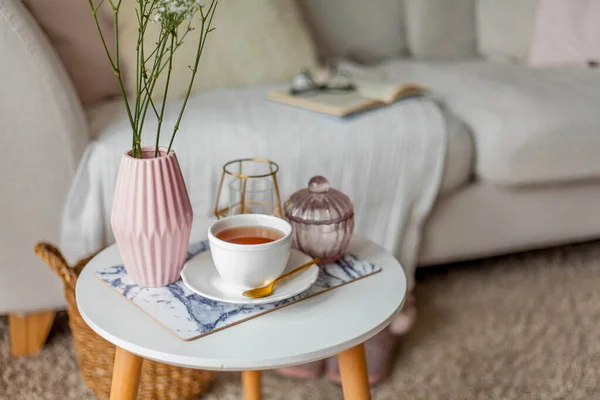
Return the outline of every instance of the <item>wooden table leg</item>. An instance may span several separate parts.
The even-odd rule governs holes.
[[[345,400],[369,400],[371,399],[364,345],[360,344],[345,351],[338,354],[338,358],[342,383],[343,392]]]
[[[261,387],[261,371],[242,371],[242,380],[244,396],[244,400],[260,400],[262,396]]]
[[[9,314],[9,325],[11,348],[11,352],[13,356],[17,357],[36,354],[43,348],[55,318],[55,311],[45,311],[43,312],[32,313],[24,315]]]
[[[143,362],[143,358],[127,351],[117,346],[115,356],[111,389],[110,396],[110,400],[136,400],[138,391],[142,366]]]

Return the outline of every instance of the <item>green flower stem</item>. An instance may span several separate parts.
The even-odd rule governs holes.
[[[168,36],[164,30],[162,30],[159,39],[158,45],[160,48],[160,50],[156,56],[154,63],[153,68],[151,72],[149,81],[146,81],[145,90],[145,96],[142,102],[142,115],[140,121],[140,130],[142,130],[145,120],[147,114],[148,106],[152,103],[153,108],[158,119],[159,117],[151,98],[155,87],[158,80],[159,75],[157,71],[158,66],[166,53],[164,49],[165,49]]]
[[[157,44],[158,53],[155,57],[152,68],[149,75],[146,73],[146,78],[143,90],[144,96],[142,100],[142,115],[141,119],[143,125],[143,121],[145,118],[145,111],[147,111],[148,104],[157,81],[158,77],[157,70],[157,66],[162,59],[165,53],[165,48],[167,41],[168,37],[163,29],[161,30]]]
[[[176,51],[183,43],[183,41],[188,34],[190,32],[194,29],[191,28],[191,19],[186,30],[181,37],[176,43],[174,51]],[[170,61],[168,60],[163,63],[163,64],[158,72],[159,76]]]
[[[120,74],[118,63],[118,45],[116,51],[116,57],[117,62],[114,61],[108,49],[107,44],[101,29],[98,18],[97,13],[103,1],[99,3],[98,7],[94,7],[93,0],[88,0],[89,4],[91,8],[96,27],[98,31],[104,48],[114,73],[117,78],[120,88],[121,94],[124,100],[130,124],[134,132],[133,142],[135,143],[135,135],[136,137],[135,125],[123,84]],[[115,41],[118,43],[118,13],[119,7],[115,7],[111,0],[110,3],[113,11],[117,36]],[[134,146],[131,150],[135,150]],[[120,0],[118,5],[120,7]]]
[[[139,27],[138,32],[138,37],[136,47],[136,61],[137,65],[136,72],[136,102],[135,115],[136,131],[141,132],[140,127],[140,122],[142,102],[142,95],[143,89],[142,84],[147,77],[145,52],[144,51],[144,39],[151,13],[157,0],[153,0],[149,2],[145,0],[137,0],[140,8],[140,12],[138,16]],[[152,56],[158,49],[158,45],[151,55]],[[136,9],[136,15],[138,12]]]
[[[105,0],[88,0],[104,49],[118,82],[121,94],[124,101],[127,114],[132,130],[132,153],[134,157],[142,157],[141,148],[141,138],[148,108],[151,107],[158,120],[156,135],[155,156],[157,156],[173,67],[173,59],[175,51],[182,45],[188,33],[192,31],[192,19],[195,13],[199,12],[201,16],[201,29],[194,66],[190,68],[192,72],[190,81],[177,119],[173,129],[167,152],[170,152],[188,102],[198,70],[199,63],[208,35],[212,31],[211,27],[218,0],[212,0],[205,14],[204,7],[195,2],[186,3],[187,11],[180,12],[173,9],[161,0],[135,0],[139,9],[135,10],[138,23],[138,35],[136,44],[135,105],[129,101],[121,75],[120,63],[119,22],[119,11],[123,0],[108,0],[112,9],[115,27],[115,49],[114,56],[110,53],[98,19],[98,12]],[[154,49],[147,58],[144,49],[144,40],[149,20],[155,15],[161,26],[159,37]],[[161,74],[165,68],[168,69],[160,112],[151,98]],[[179,26],[188,18],[187,28],[179,30]],[[147,68],[147,64],[153,57],[152,68]],[[98,5],[94,7],[94,1],[98,1]]]
[[[141,79],[143,65],[140,61],[140,57],[144,58],[143,57],[142,51],[141,47],[143,42],[142,28],[143,24],[143,12],[144,6],[143,4],[144,0],[137,0],[140,8],[140,13],[136,8],[136,15],[138,19],[139,28],[138,29],[138,37],[136,43],[136,93],[135,110],[134,112],[135,116],[134,120],[135,120],[136,129],[139,122],[140,95]]]
[[[115,57],[114,61],[115,69],[115,74],[117,77],[121,93],[124,100],[127,112],[133,132],[133,145],[134,143],[133,151],[134,157],[137,153],[138,158],[142,158],[141,149],[141,134],[136,129],[136,124],[131,113],[131,109],[124,86],[121,75],[120,70],[119,34],[119,15],[118,15],[122,0],[119,0],[116,6],[114,4],[112,0],[109,1],[113,9],[115,29]]]
[[[114,71],[115,67],[115,66],[111,55],[107,47],[107,45],[100,26],[99,23],[97,16],[97,12],[98,12],[100,6],[102,5],[103,1],[99,4],[98,8],[95,8],[93,4],[92,0],[88,0],[89,3],[92,10],[92,14],[94,18],[97,29],[99,32],[102,43],[110,63]]]
[[[158,124],[156,137],[155,152],[155,157],[159,156],[158,155],[159,144],[161,128],[163,122],[165,107],[167,99],[169,87],[170,79],[172,71],[173,56],[174,54],[176,42],[176,37],[177,33],[175,31],[169,33],[171,37],[170,46],[170,50],[168,68],[166,81],[165,88],[163,95],[163,99],[160,112],[160,116],[158,118]]]
[[[205,16],[201,8],[200,10],[202,17],[202,25],[200,38],[198,45],[197,53],[190,81],[183,104],[173,131],[171,139],[166,153],[169,154],[175,137],[177,132],[187,104],[194,82],[203,49],[208,35],[211,31],[211,26],[218,0],[212,0],[211,4]],[[205,31],[205,25],[208,17],[208,23]]]

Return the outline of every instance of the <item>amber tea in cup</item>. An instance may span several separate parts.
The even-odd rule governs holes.
[[[215,235],[219,239],[231,243],[245,245],[255,245],[269,243],[280,239],[284,237],[284,233],[274,228],[264,226],[260,226],[242,226],[229,228],[221,231]]]
[[[290,254],[292,238],[292,227],[290,223],[276,216],[259,214],[239,214],[215,221],[207,230],[211,254],[216,270],[225,281],[234,288],[242,291],[267,285],[282,274],[286,267]]]

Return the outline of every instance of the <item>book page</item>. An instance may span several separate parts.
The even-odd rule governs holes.
[[[376,101],[363,97],[361,93],[357,91],[341,92],[311,92],[299,95],[291,95],[286,91],[281,92],[275,92],[269,93],[269,99],[279,102],[302,108],[337,116],[344,116],[381,105],[381,102]]]
[[[402,97],[413,95],[423,92],[425,89],[417,85],[411,84],[402,84],[382,82],[368,80],[358,79],[354,81],[356,82],[358,92],[360,92],[361,96],[367,98],[390,104]]]

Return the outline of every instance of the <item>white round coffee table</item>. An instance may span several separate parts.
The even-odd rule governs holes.
[[[117,346],[110,400],[136,399],[142,360],[149,359],[168,364],[197,369],[225,371],[242,371],[245,400],[261,399],[260,370],[279,368],[311,362],[338,354],[345,399],[370,399],[370,395],[363,343],[387,326],[399,311],[406,296],[406,279],[400,264],[381,247],[365,239],[355,236],[350,245],[350,252],[381,267],[382,271],[373,275],[281,309],[189,342],[182,341],[93,276],[96,270],[121,263],[117,247],[113,245],[96,255],[81,272],[76,287],[77,306],[84,320],[100,336]],[[206,238],[205,229],[196,225],[192,233],[194,241]]]

